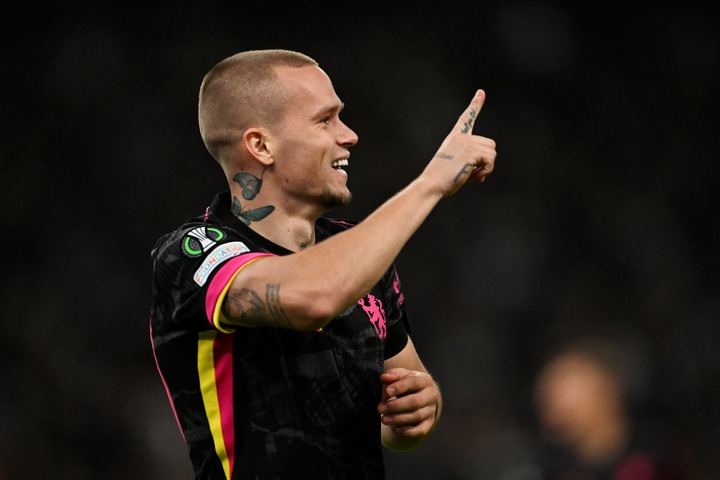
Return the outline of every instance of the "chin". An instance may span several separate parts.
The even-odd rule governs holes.
[[[324,199],[323,203],[329,208],[333,208],[342,207],[347,205],[351,202],[352,194],[349,190],[341,194],[337,193],[332,193],[328,192]]]

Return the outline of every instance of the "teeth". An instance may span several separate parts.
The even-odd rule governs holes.
[[[338,160],[332,163],[332,167],[335,168],[340,168],[346,166],[348,166],[349,163],[347,159],[340,159],[342,160]]]

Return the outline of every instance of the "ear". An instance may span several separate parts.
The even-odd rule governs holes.
[[[267,135],[264,129],[260,128],[248,128],[243,135],[243,141],[246,149],[252,157],[253,157],[264,166],[269,166],[274,162],[267,140]]]

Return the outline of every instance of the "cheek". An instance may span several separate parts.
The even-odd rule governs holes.
[[[277,146],[280,152],[289,158],[305,158],[316,155],[327,148],[328,142],[327,138],[311,130],[297,131],[283,135],[281,141]]]
[[[314,180],[318,177],[312,166],[307,166],[292,162],[289,162],[277,171],[277,184],[285,191],[289,193],[299,194],[312,190]]]

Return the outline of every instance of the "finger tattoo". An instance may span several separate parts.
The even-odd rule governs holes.
[[[469,120],[465,121],[462,128],[461,133],[465,134],[470,132],[473,128],[474,122],[476,119],[477,115],[477,111],[476,109],[472,109],[469,113]]]

